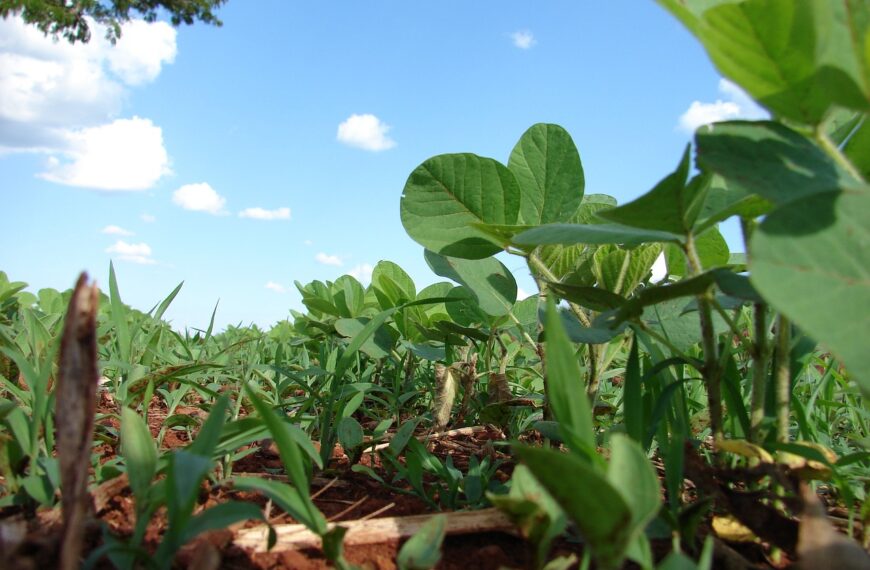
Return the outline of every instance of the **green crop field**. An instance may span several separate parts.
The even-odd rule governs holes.
[[[723,122],[700,128],[671,173],[646,194],[621,206],[609,195],[584,193],[584,168],[571,135],[557,124],[535,124],[522,134],[506,162],[471,154],[441,154],[420,162],[397,197],[406,234],[424,248],[427,264],[443,281],[420,290],[399,264],[380,261],[367,287],[351,276],[296,285],[307,310],[271,328],[177,331],[161,320],[181,285],[145,313],[124,304],[113,267],[103,293],[81,279],[74,290],[25,292],[26,284],[0,272],[0,559],[7,567],[122,568],[451,568],[482,567],[694,569],[751,567],[868,568],[870,537],[870,349],[870,6],[864,1],[661,1],[700,41],[719,70],[772,113],[772,120]],[[519,301],[514,276],[494,255],[504,251],[524,261],[538,285],[537,294]],[[717,224],[738,217],[746,252],[730,252]],[[653,283],[651,266],[663,253],[668,276]],[[382,507],[362,523],[356,510],[367,500]],[[399,530],[366,540],[390,516]],[[455,536],[480,535],[474,545]],[[475,512],[478,527],[463,527]]]

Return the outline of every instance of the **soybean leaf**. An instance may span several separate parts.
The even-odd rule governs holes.
[[[337,432],[339,441],[344,449],[348,451],[359,447],[363,442],[363,429],[357,420],[352,417],[345,417],[338,423]]]
[[[809,139],[782,124],[768,121],[756,122],[735,121],[718,123],[696,132],[697,162],[703,168],[715,172],[776,204],[781,204],[813,194],[858,185],[857,181],[839,166],[825,152]]]
[[[750,244],[750,280],[763,297],[776,309],[787,316],[809,335],[827,346],[841,359],[866,394],[870,394],[870,352],[866,348],[867,332],[870,328],[870,312],[857,309],[870,306],[870,219],[870,187],[864,186],[862,190],[812,195],[780,207],[769,215],[755,232]]]
[[[868,109],[868,92],[866,42],[868,20],[865,7],[860,3],[834,2],[788,2],[764,0],[750,0],[745,2],[723,4],[700,13],[696,9],[694,19],[677,9],[675,0],[664,3],[679,17],[701,41],[716,66],[722,74],[740,85],[759,102],[779,116],[809,124],[817,124],[833,103],[862,111]]]
[[[403,545],[398,554],[397,565],[402,570],[427,570],[436,566],[441,557],[441,547],[446,534],[447,522],[447,515],[439,514],[432,517]]]
[[[687,146],[676,170],[661,181],[649,192],[631,202],[615,208],[600,212],[599,216],[612,222],[640,229],[659,231],[680,235],[687,233],[694,223],[700,207],[699,195],[706,189],[708,180],[697,177],[692,184],[687,185],[690,162],[689,146]]]
[[[560,283],[548,283],[548,288],[562,298],[586,308],[599,312],[617,308],[623,305],[626,301],[625,297],[600,287],[582,286],[578,286]]]
[[[393,262],[383,260],[378,262],[372,271],[371,286],[374,291],[380,305],[381,309],[388,309],[416,299],[416,289],[413,281],[403,269]]]
[[[523,446],[514,446],[515,452],[575,523],[601,566],[605,568],[617,568],[623,559],[632,533],[632,513],[622,496],[602,474],[590,464],[573,454],[567,454],[549,449]]]
[[[517,223],[520,206],[520,191],[515,176],[503,165],[492,159],[469,154],[445,154],[428,159],[413,171],[406,182],[400,204],[401,218],[404,228],[411,237],[426,248],[441,254],[470,259],[483,259],[503,249],[489,235],[473,226],[475,222],[512,225]]]
[[[546,311],[545,328],[547,337],[546,358],[547,381],[546,385],[548,401],[559,424],[564,440],[573,451],[581,455],[595,451],[595,435],[591,405],[587,397],[582,372],[572,345],[568,338],[553,300],[549,297]]]
[[[653,243],[639,246],[630,250],[611,245],[605,245],[598,248],[593,256],[594,268],[598,281],[599,286],[614,293],[626,295],[631,293],[649,272],[662,250],[661,244]]]
[[[726,241],[716,227],[712,227],[695,238],[695,248],[703,269],[710,269],[714,267],[720,267],[728,264],[730,260],[730,252]],[[687,272],[685,256],[682,250],[674,245],[668,244],[665,248],[665,256],[669,275],[678,276],[685,276]]]
[[[538,123],[529,128],[522,136],[512,151],[507,167],[516,177],[521,193],[520,223],[531,225],[570,221],[579,207],[582,199],[585,181],[579,154],[569,134],[559,125]]]
[[[752,219],[766,214],[774,207],[771,202],[748,190],[733,180],[726,180],[721,176],[717,174],[711,177],[710,187],[707,191],[693,229],[696,234],[700,235],[707,229],[735,215]]]
[[[426,250],[424,255],[428,265],[437,275],[449,278],[463,285],[474,297],[480,309],[489,316],[503,316],[508,314],[511,308],[516,301],[517,285],[512,273],[498,259],[470,260],[448,257]]]
[[[384,324],[380,327],[367,339],[362,343],[359,350],[375,359],[385,358],[389,355],[397,340],[398,334],[395,330]],[[335,321],[334,325],[337,332],[342,336],[352,338],[359,334],[371,319],[367,317],[359,317],[350,319],[339,319]]]
[[[622,244],[630,247],[647,242],[670,242],[679,243],[683,241],[683,237],[674,233],[639,229],[617,224],[549,224],[520,233],[514,238],[514,242],[519,245],[544,245],[559,244],[563,245],[586,244]]]

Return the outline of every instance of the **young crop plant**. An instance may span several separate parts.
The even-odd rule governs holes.
[[[719,72],[742,87],[771,113],[768,120],[723,122],[699,128],[674,171],[643,196],[621,206],[608,196],[584,194],[585,178],[579,154],[567,132],[556,124],[536,124],[521,135],[506,164],[470,153],[437,155],[423,162],[408,177],[401,199],[401,220],[409,235],[426,248],[426,259],[437,273],[460,281],[490,317],[516,303],[515,291],[498,279],[498,263],[490,256],[503,251],[524,258],[540,289],[539,314],[553,296],[568,303],[567,313],[548,308],[544,354],[554,350],[551,336],[566,327],[584,365],[571,365],[571,377],[583,375],[583,389],[555,395],[564,381],[547,357],[545,381],[548,405],[559,426],[554,435],[589,462],[608,433],[600,433],[587,408],[596,406],[608,368],[631,342],[623,374],[621,400],[625,432],[644,449],[658,450],[665,460],[672,522],[684,512],[679,500],[684,472],[700,475],[684,456],[683,442],[690,437],[702,451],[709,435],[715,468],[731,459],[725,454],[751,455],[756,466],[763,448],[777,453],[785,471],[799,477],[788,452],[829,467],[850,510],[855,495],[839,473],[855,462],[867,466],[866,439],[863,452],[848,444],[842,460],[828,450],[791,442],[816,437],[805,404],[793,396],[808,362],[841,374],[843,390],[856,385],[863,397],[870,395],[870,363],[864,342],[870,330],[870,232],[870,51],[870,8],[863,2],[802,2],[755,0],[720,2],[661,0],[662,4],[700,40]],[[519,448],[519,455],[566,510],[577,500],[537,463],[539,455],[579,474],[587,473],[585,464],[533,448]],[[617,566],[630,539],[607,536],[597,548],[596,528],[586,528],[577,520],[602,566]],[[716,225],[737,216],[743,229],[746,254],[731,254]],[[438,269],[445,266],[471,268],[476,263],[487,282],[463,281]],[[656,285],[648,282],[652,262],[663,252],[670,277]],[[576,358],[572,350],[559,350],[565,365]],[[861,432],[867,419],[854,417]]]

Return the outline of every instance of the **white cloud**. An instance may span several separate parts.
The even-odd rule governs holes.
[[[315,255],[315,260],[319,263],[338,267],[343,265],[343,260],[339,256],[335,255],[330,255],[320,252]]]
[[[239,217],[263,220],[289,220],[291,216],[291,208],[283,207],[273,210],[268,210],[258,207],[253,207],[251,208],[247,208],[238,213]]]
[[[153,223],[156,221],[156,217],[152,215],[147,213],[140,214],[140,218],[143,222],[148,223]]]
[[[521,31],[517,31],[511,34],[511,38],[515,47],[522,49],[529,49],[537,43],[533,35],[530,31],[525,30]]]
[[[48,154],[50,170],[45,178],[59,183],[107,189],[143,189],[168,172],[161,136],[147,138],[133,148],[123,147],[133,157],[145,146],[147,162],[135,173],[119,179],[117,175],[96,178],[95,185],[91,184],[98,161],[106,169],[114,169],[114,160],[119,151],[94,154],[90,137],[97,137],[103,127],[117,139],[121,130],[116,121],[131,87],[155,80],[164,65],[173,61],[176,54],[176,31],[164,22],[147,23],[141,20],[133,20],[123,26],[122,37],[114,47],[104,39],[104,29],[90,21],[93,34],[90,43],[73,45],[63,40],[55,41],[16,16],[0,20],[0,154],[12,152],[34,152]],[[51,170],[63,160],[70,160],[75,164],[59,173]],[[81,173],[82,166],[74,166],[83,159],[91,173]],[[123,143],[137,142],[137,138],[123,138]]]
[[[359,265],[358,265],[348,271],[347,274],[355,278],[364,285],[368,285],[371,281],[372,274],[374,267],[368,263],[364,263]]]
[[[518,301],[523,300],[533,295],[523,289],[518,287],[517,292],[517,299]]]
[[[121,227],[116,225],[108,225],[101,230],[101,234],[102,233],[110,235],[127,236],[131,236],[135,234],[132,232]]]
[[[338,126],[337,140],[349,146],[371,151],[381,151],[393,148],[397,143],[386,135],[391,127],[385,124],[377,117],[371,114],[353,114]]]
[[[148,189],[164,175],[170,172],[168,155],[163,145],[162,130],[147,119],[135,117],[131,119],[119,119],[109,124],[77,130],[64,131],[67,147],[60,152],[69,160],[62,160],[52,153],[47,162],[47,170],[37,176],[50,181],[66,185],[116,191]]]
[[[698,127],[716,122],[734,119],[760,119],[768,117],[768,113],[756,103],[739,87],[739,86],[724,78],[719,81],[718,89],[723,98],[711,103],[706,103],[695,100],[691,103],[689,109],[679,118],[678,129],[688,133],[693,133]]]
[[[313,241],[309,239],[307,239],[303,241],[304,245],[309,246],[313,245]]]
[[[208,183],[196,183],[182,186],[173,193],[172,200],[175,204],[187,210],[206,212],[215,215],[220,215],[225,214],[224,206],[226,201],[224,197],[220,196]]]
[[[265,288],[273,291],[279,293],[283,293],[287,292],[287,288],[273,281],[269,281],[265,284]]]
[[[114,48],[108,48],[106,55],[110,70],[129,85],[138,85],[156,80],[164,63],[173,63],[177,52],[176,39],[177,31],[166,22],[149,23],[142,20],[133,20],[123,26],[122,36]]]
[[[128,243],[119,239],[116,243],[105,250],[107,253],[114,254],[118,259],[139,264],[152,264],[156,263],[152,257],[152,251],[149,245],[145,243]]]

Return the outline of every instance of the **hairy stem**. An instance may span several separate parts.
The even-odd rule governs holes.
[[[754,329],[754,340],[751,353],[753,359],[752,376],[752,393],[750,419],[750,441],[757,442],[761,439],[760,428],[765,416],[765,403],[768,353],[766,320],[767,312],[766,303],[755,303],[753,307]]]
[[[789,319],[780,314],[777,319],[776,344],[776,361],[775,378],[777,423],[776,427],[777,441],[782,442],[787,442],[789,438],[790,413],[791,380],[790,359],[791,327]]]
[[[715,441],[723,438],[723,415],[720,380],[721,372],[717,351],[716,337],[713,322],[711,303],[712,296],[709,290],[697,296],[704,354],[703,375],[706,379],[711,432]],[[695,246],[694,235],[690,232],[684,245],[690,275],[699,275],[703,269]]]

